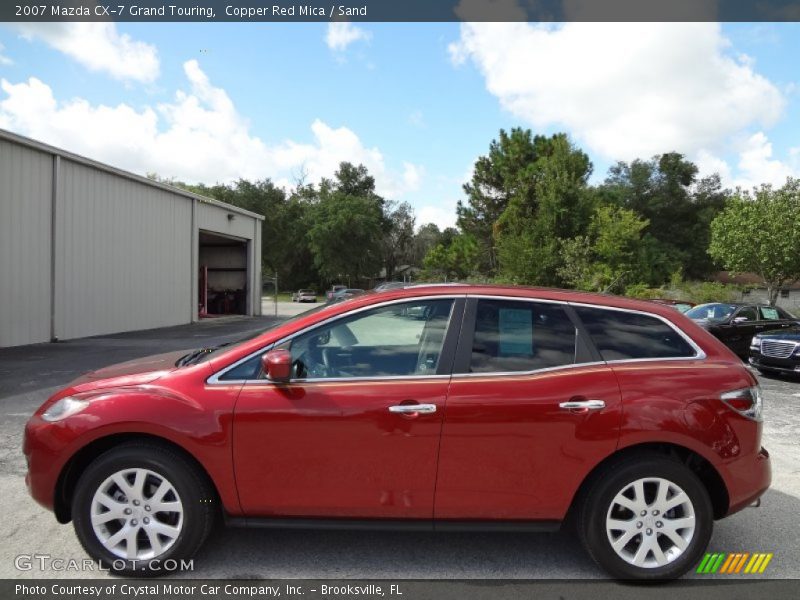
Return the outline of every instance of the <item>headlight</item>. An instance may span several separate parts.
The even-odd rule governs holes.
[[[59,400],[49,407],[42,415],[42,419],[48,422],[54,422],[62,420],[79,412],[88,406],[89,401],[75,398],[67,396]]]
[[[753,337],[751,341],[750,348],[753,350],[760,350],[761,342],[761,338],[757,337]]]

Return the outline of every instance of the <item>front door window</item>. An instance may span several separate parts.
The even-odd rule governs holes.
[[[291,351],[293,360],[293,379],[315,380],[337,378],[414,376],[435,375],[440,369],[440,361],[445,335],[453,305],[452,299],[435,299],[390,305],[362,312],[319,327],[298,336],[281,346]]]

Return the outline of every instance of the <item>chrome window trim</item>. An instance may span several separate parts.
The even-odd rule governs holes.
[[[332,317],[298,331],[256,351],[217,372],[207,379],[206,383],[210,385],[254,384],[263,385],[277,385],[276,383],[263,379],[220,380],[219,378],[230,370],[252,358],[286,342],[312,329],[360,312],[389,305],[420,300],[468,298],[519,301],[537,303],[556,304],[564,306],[574,306],[623,312],[655,318],[664,323],[684,339],[695,351],[695,355],[688,357],[640,358],[618,359],[578,363],[525,371],[509,371],[470,373],[457,373],[441,375],[421,375],[399,376],[304,379],[295,379],[291,383],[347,382],[422,379],[429,379],[489,377],[505,377],[509,376],[522,377],[559,370],[591,366],[651,362],[704,360],[707,356],[694,340],[669,320],[657,314],[645,311],[590,303],[519,296],[480,294],[459,294],[457,295],[429,295],[412,298],[402,298],[370,305]]]
[[[225,385],[240,384],[279,385],[267,379],[248,379],[224,380],[220,379],[224,374],[245,362],[315,328],[324,326],[341,319],[352,316],[365,311],[397,304],[438,299],[445,300],[454,300],[466,297],[466,294],[448,294],[444,295],[427,295],[410,298],[402,298],[371,304],[333,316],[297,331],[277,341],[260,348],[210,376],[205,383],[209,385]],[[361,377],[335,378],[300,379],[292,379],[289,383],[349,382],[354,381],[367,381],[435,379],[450,378],[450,374],[438,375],[428,375],[371,376]],[[450,325],[450,318],[448,318],[448,329]]]
[[[490,377],[526,377],[549,372],[594,366],[607,365],[606,361],[593,361],[591,362],[576,363],[552,367],[548,367],[526,371],[497,371],[485,372],[453,373],[452,375],[453,379],[463,378]]]

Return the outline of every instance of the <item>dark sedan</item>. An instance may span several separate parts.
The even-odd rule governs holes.
[[[750,363],[763,374],[788,373],[800,375],[800,327],[790,327],[782,330],[758,334],[753,337],[750,348]]]
[[[685,314],[718,338],[739,356],[746,359],[749,353],[750,345],[754,335],[763,332],[783,329],[800,325],[800,321],[781,308],[765,305],[734,303],[710,303],[697,306],[686,312]]]

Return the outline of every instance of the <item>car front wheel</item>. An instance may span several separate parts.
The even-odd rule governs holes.
[[[639,580],[662,580],[680,577],[697,563],[708,545],[713,527],[713,511],[708,493],[702,483],[692,471],[678,461],[655,455],[617,463],[594,481],[579,514],[579,530],[583,543],[594,560],[615,578]]]
[[[131,443],[112,449],[95,459],[82,474],[77,484],[72,509],[73,524],[78,537],[87,553],[115,573],[131,576],[150,576],[164,574],[170,565],[193,556],[208,535],[214,520],[214,494],[207,480],[190,461],[170,448],[138,443]]]

